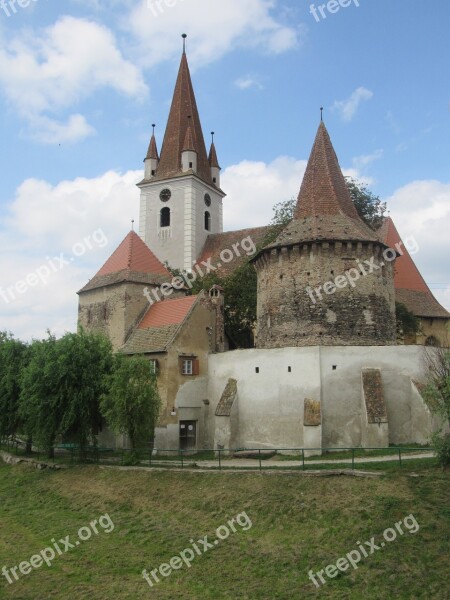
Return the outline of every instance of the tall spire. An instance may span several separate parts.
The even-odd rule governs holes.
[[[185,34],[183,34],[183,52],[165,134],[158,169],[154,180],[160,180],[183,175],[181,157],[189,127],[190,126],[193,150],[197,152],[198,158],[197,175],[208,184],[212,184],[211,170],[209,164],[199,115],[186,54],[185,49]]]

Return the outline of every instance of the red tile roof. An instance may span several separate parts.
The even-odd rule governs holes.
[[[353,203],[327,130],[321,121],[315,140],[302,183],[293,220],[281,233],[273,244],[268,245],[268,249],[277,247],[317,241],[365,241],[380,242],[377,234],[367,226],[359,216]]]
[[[158,168],[154,180],[161,180],[181,175],[181,154],[184,144],[189,124],[192,130],[193,149],[198,153],[197,168],[197,175],[208,184],[213,185],[202,129],[186,55],[183,53],[165,134]]]
[[[170,273],[137,234],[133,231],[131,231],[94,277],[101,277],[126,270],[134,272],[171,277]]]
[[[186,135],[182,150],[183,152],[186,151],[196,151],[192,133],[192,128],[189,126],[186,132]]]
[[[159,160],[159,158],[156,141],[154,133],[151,138],[147,154],[146,159],[154,159]]]
[[[353,203],[327,130],[322,121],[319,127],[305,173],[299,194],[294,218],[299,219],[307,217],[344,214],[353,219],[361,220]]]
[[[215,234],[210,234],[207,238],[204,246],[196,263],[201,269],[206,270],[202,262],[206,262],[210,259],[210,264],[215,267],[220,264],[221,266],[215,273],[222,277],[227,276],[253,257],[247,255],[241,248],[240,243],[245,239],[249,237],[257,247],[262,245],[267,237],[273,229],[271,226],[265,226],[253,228],[226,232]],[[223,250],[231,250],[237,244],[241,255],[240,257],[235,253],[234,259],[228,263],[221,260],[220,255]]]
[[[215,167],[220,169],[220,165],[219,164],[216,150],[214,142],[212,142],[209,154],[208,160],[211,167]]]
[[[401,249],[402,255],[398,257],[395,263],[395,270],[394,283],[396,291],[396,297],[397,301],[402,303],[417,316],[450,318],[450,313],[444,308],[437,301],[420,273],[407,249],[402,244]],[[379,231],[380,238],[391,248],[395,248],[396,244],[403,243],[392,219],[389,217],[385,219]]]
[[[181,324],[187,316],[197,300],[197,296],[189,296],[178,299],[166,300],[156,303],[151,306],[139,325],[138,329],[160,328],[167,326]]]

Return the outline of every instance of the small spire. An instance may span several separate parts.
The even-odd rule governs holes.
[[[183,41],[183,54],[187,53],[186,52],[186,42],[187,34],[183,33],[182,35]]]
[[[191,125],[191,117],[189,114],[188,119],[188,127],[187,129],[183,147],[181,152],[188,151],[196,151],[193,135]]]
[[[152,134],[145,161],[146,160],[150,159],[154,159],[159,160],[159,156],[156,142],[155,133],[155,129],[156,125],[152,123]]]
[[[321,122],[323,122],[323,115],[324,107],[322,107],[320,108],[321,114]]]
[[[220,170],[220,166],[218,161],[217,154],[215,146],[214,139],[215,132],[211,132],[212,138],[211,146],[208,159],[211,168],[212,167],[219,168]]]

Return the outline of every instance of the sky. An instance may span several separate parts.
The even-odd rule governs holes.
[[[76,292],[92,278],[139,218],[139,191],[135,184],[140,181],[152,123],[156,123],[157,143],[161,146],[182,49],[181,33],[187,33],[187,52],[205,138],[214,130],[224,189],[224,225],[226,230],[265,225],[272,219],[274,204],[297,195],[320,119],[320,107],[344,173],[364,182],[386,203],[402,237],[414,237],[421,250],[413,257],[438,300],[450,310],[450,104],[449,35],[450,3],[446,0],[403,2],[388,0],[345,0],[311,4],[309,0],[19,0],[0,0],[0,328],[27,340],[44,336],[47,328],[57,335],[76,329],[78,299]]]

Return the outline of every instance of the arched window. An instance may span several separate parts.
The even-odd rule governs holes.
[[[171,223],[171,212],[169,207],[165,207],[161,209],[160,216],[160,226],[161,228],[165,227],[169,227]]]
[[[205,213],[204,220],[204,224],[205,230],[210,231],[211,229],[211,216],[209,212],[207,210]]]

